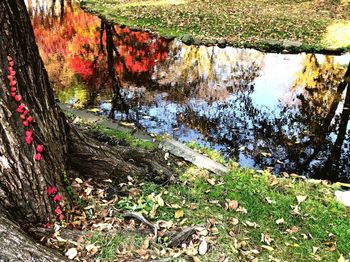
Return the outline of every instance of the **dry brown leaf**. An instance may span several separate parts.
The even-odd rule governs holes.
[[[215,185],[216,181],[214,178],[208,178],[207,181],[210,185]]]
[[[298,203],[299,204],[300,204],[306,200],[307,196],[296,196]]]
[[[228,199],[226,200],[227,202],[227,206],[229,210],[235,210],[237,209],[239,204],[238,205],[238,201],[234,200],[230,200]]]

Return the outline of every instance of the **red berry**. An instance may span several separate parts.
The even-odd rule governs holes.
[[[34,140],[33,139],[31,136],[27,136],[25,140],[27,144],[32,144],[30,143]]]
[[[10,90],[12,92],[16,92],[18,90],[14,87],[11,87]]]
[[[15,99],[17,102],[21,101],[22,97],[21,95],[17,95],[16,94]]]
[[[29,128],[26,132],[26,137],[31,137],[33,133]]]
[[[12,61],[12,57],[8,55],[7,58],[8,61]]]
[[[17,108],[17,112],[19,113],[23,113],[24,111],[25,105],[24,104],[20,104]],[[16,100],[16,97],[15,98]]]
[[[25,127],[29,126],[29,122],[25,120],[24,122],[23,120],[23,124]]]
[[[27,116],[26,122],[27,120],[30,124],[33,120],[34,119],[30,116],[28,118]]]
[[[10,75],[7,76],[7,77],[9,81],[13,81],[15,79],[14,76]]]
[[[43,151],[44,145],[41,144],[36,147],[36,151],[39,153],[42,153]]]
[[[61,215],[62,214],[62,210],[61,210],[60,206],[58,206],[56,207],[54,212],[59,215]]]
[[[9,61],[9,64],[12,68],[14,65],[14,61]]]
[[[16,71],[12,70],[9,72],[11,76],[15,76],[16,75]]]
[[[47,190],[48,195],[49,195],[53,194],[57,192],[57,188],[55,187],[48,187]]]
[[[16,80],[12,80],[11,82],[10,80],[10,86],[12,87],[16,86],[17,83]]]
[[[40,161],[42,159],[42,155],[40,153],[36,153],[38,154],[35,154],[34,158],[36,161]]]
[[[25,116],[29,113],[29,110],[25,110],[23,113],[24,117]]]
[[[56,195],[55,196],[53,199],[55,202],[60,202],[61,200],[61,196],[58,194]]]
[[[15,92],[11,92],[10,96],[11,94],[11,97],[15,98],[16,94]]]
[[[44,227],[44,228],[48,228],[48,229],[52,228],[52,223],[49,222],[45,224]]]
[[[62,214],[59,215],[59,220],[64,220],[65,218],[66,217]]]

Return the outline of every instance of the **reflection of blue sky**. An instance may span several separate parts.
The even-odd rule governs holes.
[[[270,54],[266,54],[264,58],[263,68],[259,72],[260,76],[255,79],[254,84],[254,91],[251,96],[255,107],[266,107],[272,110],[277,108],[282,100],[286,99],[290,92],[290,88],[295,80],[296,74],[298,72],[303,68],[303,61],[305,57],[304,55],[292,55]]]

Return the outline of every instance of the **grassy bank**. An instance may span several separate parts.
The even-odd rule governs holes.
[[[344,261],[350,257],[350,217],[346,212],[344,206],[335,200],[334,191],[339,187],[322,181],[305,180],[296,176],[277,178],[265,170],[262,174],[252,169],[239,168],[231,162],[231,171],[223,177],[215,176],[179,160],[168,162],[177,175],[177,180],[164,185],[160,185],[147,181],[137,181],[132,178],[132,173],[128,178],[128,183],[116,184],[110,179],[104,184],[95,184],[93,179],[84,180],[73,177],[71,187],[82,211],[74,220],[73,225],[84,225],[84,241],[77,244],[62,239],[57,233],[49,243],[58,243],[65,251],[73,246],[77,251],[77,256],[86,259],[105,261],[127,261],[133,259],[167,259],[166,261],[301,261]],[[105,126],[88,124],[87,127],[92,131],[110,138],[136,147],[151,148],[149,144],[145,145],[131,134],[113,130]],[[143,215],[150,223],[158,226],[157,235],[145,225],[134,219],[127,219],[121,214],[136,212]],[[177,246],[168,246],[175,235],[189,227],[194,227],[194,232]],[[224,164],[225,159],[218,154],[191,143],[191,147]],[[75,115],[67,114],[82,126],[87,124],[76,120]]]
[[[268,174],[258,175],[253,170],[237,169],[222,178],[211,177],[205,172],[190,167],[180,178],[180,182],[165,187],[150,183],[146,183],[136,187],[130,187],[130,194],[120,199],[114,206],[121,212],[130,211],[139,212],[152,222],[162,226],[156,239],[144,234],[126,234],[104,235],[100,233],[94,234],[91,242],[102,247],[97,256],[104,261],[117,261],[126,254],[130,257],[156,258],[169,257],[174,261],[224,261],[225,257],[232,261],[336,261],[341,257],[350,258],[350,217],[345,215],[344,208],[334,200],[333,193],[335,188],[321,183],[312,183],[297,179],[277,178]],[[198,226],[198,231],[181,246],[173,248],[166,247],[170,240],[170,233],[190,226]],[[208,246],[204,253],[198,254],[199,246],[204,240]],[[120,254],[115,250],[124,250]]]
[[[346,0],[313,0],[305,1],[295,0],[291,1],[279,0],[263,0],[253,1],[245,0],[231,1],[227,0],[221,1],[207,1],[197,0],[193,1],[181,0],[174,1],[166,0],[162,1],[110,0],[101,1],[97,0],[85,0],[81,2],[83,7],[104,17],[118,24],[124,24],[128,26],[155,31],[164,36],[173,36],[181,38],[186,35],[185,42],[206,43],[212,44],[216,42],[242,47],[255,47],[261,49],[269,49],[274,48],[279,50],[286,49],[293,51],[316,51],[340,49],[348,49],[350,45],[350,2]],[[193,36],[194,40],[188,37],[188,33]]]

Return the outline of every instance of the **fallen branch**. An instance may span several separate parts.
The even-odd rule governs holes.
[[[133,218],[139,221],[148,226],[153,230],[154,234],[154,238],[156,238],[157,237],[158,227],[147,220],[145,217],[138,213],[134,212],[131,212],[123,214],[123,217],[128,218]]]
[[[189,237],[196,233],[196,227],[188,227],[190,228],[186,228],[180,232],[175,235],[171,240],[168,245],[168,247],[175,247],[180,246],[183,242],[187,241]]]

